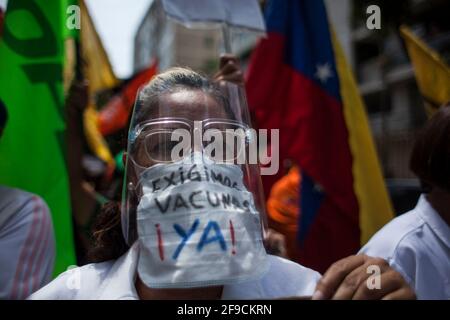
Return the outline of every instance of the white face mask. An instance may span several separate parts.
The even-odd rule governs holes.
[[[138,272],[141,279],[148,287],[159,288],[184,288],[220,285],[249,280],[262,276],[268,268],[265,249],[263,245],[260,218],[255,208],[252,194],[243,186],[243,173],[238,165],[207,163],[202,159],[202,155],[195,154],[195,159],[191,164],[186,161],[170,164],[159,164],[145,170],[139,179],[142,185],[143,195],[137,208],[137,222],[140,252],[138,266]]]

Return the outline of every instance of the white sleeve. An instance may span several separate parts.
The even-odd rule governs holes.
[[[410,246],[407,237],[404,237],[399,240],[392,237],[389,233],[383,232],[383,229],[371,238],[368,243],[360,250],[358,254],[363,254],[374,257],[385,259],[393,269],[400,273],[409,284],[413,287],[415,286],[414,281],[415,270],[414,268],[415,264],[414,260],[415,252],[414,248]]]
[[[8,219],[2,227],[0,231],[0,263],[1,267],[0,278],[0,298],[7,299],[24,299],[32,293],[40,288],[50,281],[52,276],[55,252],[55,245],[53,227],[48,207],[42,199],[35,195],[27,194],[17,198],[20,203],[15,207],[17,211],[10,215]]]
[[[307,296],[312,296],[316,286],[321,277],[320,273],[291,261],[286,259],[269,255],[269,259],[271,260],[271,266],[267,275],[262,279],[262,285],[266,293],[266,298],[272,299],[275,298],[298,297]]]
[[[71,273],[79,271],[79,267],[65,272],[61,274],[55,279],[51,282],[27,298],[27,300],[74,300],[78,293],[76,288],[72,288],[73,286],[73,281],[71,278]]]

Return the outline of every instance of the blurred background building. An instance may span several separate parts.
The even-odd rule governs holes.
[[[423,105],[423,101],[416,84],[413,68],[410,63],[399,30],[400,24],[406,24],[431,47],[439,52],[444,58],[448,58],[450,53],[450,21],[447,16],[450,11],[450,2],[442,0],[379,1],[369,0],[341,0],[337,1],[327,1],[328,13],[353,67],[368,114],[387,184],[397,212],[403,212],[413,207],[420,191],[419,183],[409,168],[409,159],[414,140],[414,136],[427,119]],[[381,10],[381,30],[369,30],[366,25],[368,16],[366,12],[367,6],[377,4]]]
[[[218,67],[217,53],[223,51],[222,34],[220,28],[216,30],[206,29],[189,29],[175,22],[171,19],[165,17],[164,11],[160,0],[154,0],[150,6],[139,27],[135,37],[134,56],[134,71],[137,72],[145,68],[151,63],[152,59],[157,59],[159,69],[161,71],[173,66],[188,66],[196,70],[199,70],[207,74],[211,74],[217,71]],[[233,32],[233,52],[240,56],[248,56],[257,40],[257,35],[246,32]]]
[[[331,22],[357,78],[361,94],[365,102],[372,130],[387,183],[396,211],[400,213],[411,209],[415,204],[420,192],[420,184],[409,169],[409,158],[416,132],[427,119],[420,94],[417,88],[413,70],[398,30],[400,24],[406,24],[429,45],[440,53],[447,60],[450,56],[450,20],[448,16],[450,9],[450,0],[411,0],[399,1],[377,0],[325,0]],[[149,8],[136,33],[134,49],[134,69],[136,73],[151,64],[152,59],[157,59],[160,71],[169,67],[187,65],[211,75],[218,68],[217,53],[223,50],[221,30],[190,30],[166,18],[160,0],[155,0]],[[259,35],[246,33],[233,33],[233,52],[241,58],[244,70]],[[369,16],[366,12],[367,7],[374,4],[381,8],[381,30],[369,30],[365,24]]]
[[[219,30],[194,30],[188,29],[170,19],[166,19],[161,1],[156,0],[152,3],[140,25],[136,34],[135,41],[135,54],[134,65],[135,73],[145,68],[150,64],[152,59],[157,59],[159,70],[164,70],[172,66],[186,66],[209,73],[217,69],[217,53],[221,45],[221,35]]]

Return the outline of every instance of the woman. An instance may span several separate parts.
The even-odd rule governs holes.
[[[311,296],[317,288],[314,298],[412,298],[414,294],[398,273],[389,268],[383,260],[360,256],[353,256],[339,262],[322,277],[316,272],[284,259],[262,253],[260,232],[255,232],[256,218],[252,197],[245,203],[244,195],[249,196],[251,188],[237,179],[229,192],[237,199],[234,207],[238,212],[224,208],[229,215],[238,219],[253,217],[244,224],[232,226],[224,232],[219,231],[224,224],[208,224],[202,236],[193,241],[191,235],[197,233],[199,216],[192,216],[195,209],[204,207],[205,202],[192,203],[192,198],[200,193],[218,190],[225,192],[222,184],[202,181],[203,188],[190,194],[189,198],[194,209],[181,200],[172,206],[169,202],[196,186],[191,180],[186,188],[183,177],[177,180],[173,176],[173,163],[163,164],[168,151],[161,147],[162,135],[169,129],[159,127],[146,135],[141,135],[148,127],[170,123],[189,123],[207,118],[226,119],[222,124],[230,123],[231,108],[213,88],[210,81],[191,70],[175,68],[158,75],[144,89],[143,109],[136,111],[131,122],[128,151],[127,183],[125,192],[126,204],[121,210],[115,203],[105,206],[95,233],[97,244],[91,255],[95,263],[65,272],[51,283],[33,295],[31,299],[238,299],[279,298],[297,296]],[[389,284],[376,291],[368,290],[365,281],[368,276],[366,270],[370,264],[379,264],[381,271],[381,282]],[[222,58],[221,73],[215,77],[220,80],[229,80],[239,72],[236,62],[233,58]],[[232,180],[239,176],[239,170],[225,164],[216,165],[211,163],[195,162],[194,166],[228,173]],[[175,216],[175,210],[181,210],[184,214],[176,216],[182,221],[192,223],[189,228],[174,223],[172,233],[162,227],[170,215]],[[161,223],[145,223],[159,207]],[[184,241],[179,244],[161,241],[165,236],[175,240],[177,235]],[[183,161],[176,162],[177,172],[186,168]],[[234,232],[247,240],[241,242],[233,236]],[[243,246],[231,249],[227,246],[236,242]],[[180,258],[188,248],[193,255],[185,255],[184,261]],[[155,113],[154,109],[155,101],[159,101],[159,111]],[[212,238],[206,230],[216,230]],[[148,175],[154,180],[142,182]],[[145,148],[140,147],[140,141],[145,141]],[[210,216],[210,211],[201,211],[206,216]],[[243,247],[248,248],[242,253],[238,250]],[[201,259],[190,259],[198,254]],[[170,181],[164,187],[161,181]],[[122,234],[122,227],[124,231],[126,242]],[[205,252],[205,247],[212,250]],[[172,174],[164,176],[165,172]]]
[[[392,267],[399,271],[415,290],[419,299],[450,299],[450,106],[442,106],[429,121],[417,137],[413,149],[410,162],[411,170],[420,178],[424,191],[415,208],[411,211],[396,218],[379,231],[366,245],[360,252],[373,256],[377,256],[386,259]]]

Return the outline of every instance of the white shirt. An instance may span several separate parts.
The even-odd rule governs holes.
[[[400,272],[415,290],[418,299],[450,299],[450,228],[429,203],[423,194],[413,210],[394,219],[373,236],[371,240],[361,249],[361,253],[386,259],[393,268]]]
[[[139,299],[135,289],[136,268],[138,255],[138,250],[135,244],[129,251],[117,260],[91,264],[66,271],[45,287],[28,298],[31,299],[97,299],[102,300],[133,299]],[[261,279],[224,286],[221,299],[268,299],[297,296],[312,296],[317,282],[320,278],[320,274],[312,270],[285,259],[268,255],[270,267],[268,271]]]
[[[41,198],[35,195],[21,190],[0,186],[0,299],[24,299],[32,293],[42,287],[50,281],[52,276],[55,254],[55,244],[52,221],[47,205]]]

